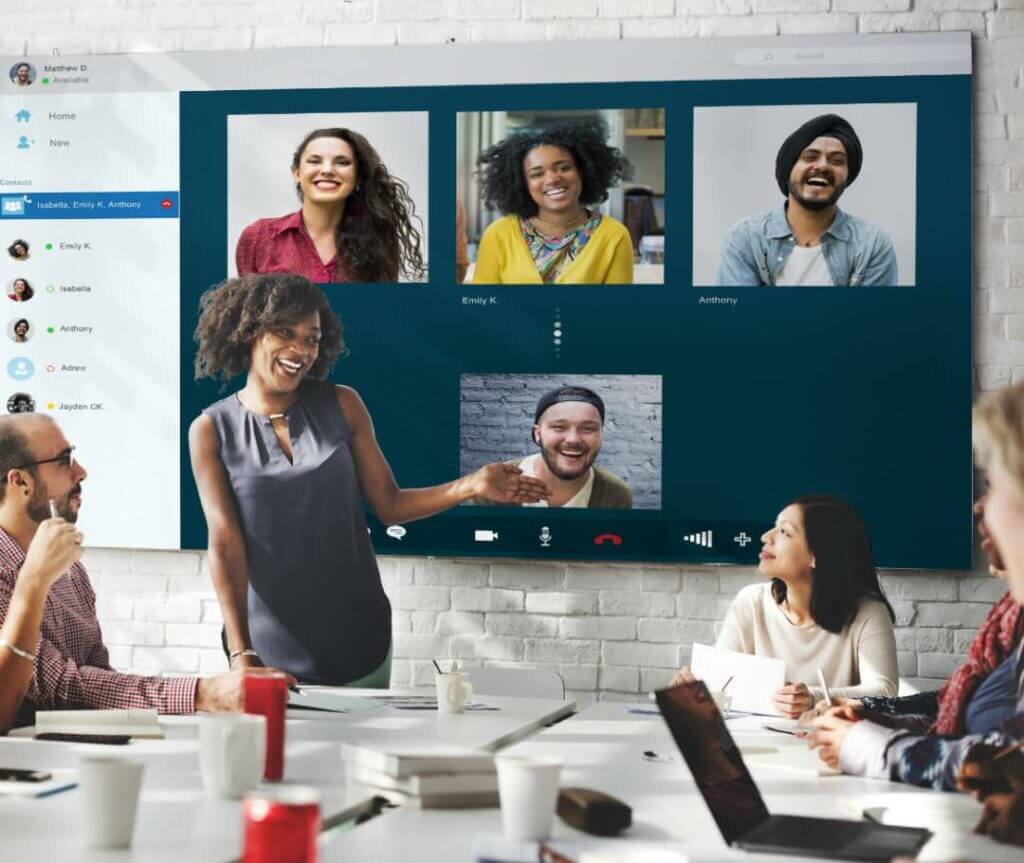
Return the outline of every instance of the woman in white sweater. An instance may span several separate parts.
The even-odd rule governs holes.
[[[865,526],[856,511],[846,503],[830,496],[810,496],[797,499],[780,512],[773,527],[763,535],[758,570],[771,581],[742,588],[729,608],[715,646],[720,648],[785,660],[787,683],[776,692],[775,703],[781,714],[797,718],[824,696],[816,674],[820,667],[831,694],[851,698],[897,695],[898,675],[893,612],[880,587]],[[682,668],[673,682],[692,677],[688,669]]]

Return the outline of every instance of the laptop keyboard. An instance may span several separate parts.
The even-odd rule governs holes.
[[[824,851],[841,849],[856,837],[863,830],[864,824],[840,820],[781,815],[774,817],[752,836],[743,838],[752,839],[759,844],[786,846],[793,848],[809,848]]]

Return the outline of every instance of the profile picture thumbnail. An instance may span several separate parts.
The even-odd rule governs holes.
[[[12,319],[8,324],[7,328],[8,336],[16,343],[25,343],[29,341],[34,334],[33,326],[28,319],[23,317]]]
[[[10,68],[9,75],[11,82],[17,86],[29,86],[36,80],[36,69],[31,63],[25,62],[17,62]]]
[[[286,272],[301,275],[316,283],[369,282],[373,283],[418,282],[427,280],[428,180],[428,114],[424,112],[383,112],[379,113],[240,115],[228,116],[228,219],[229,267],[242,276],[258,273]]]
[[[527,475],[542,480],[552,493],[547,501],[522,506],[604,509],[661,509],[662,494],[662,377],[657,375],[549,375],[469,374],[461,376],[460,399],[460,468],[465,474],[497,460],[517,467]],[[487,500],[475,499],[471,505],[492,505]]]
[[[31,257],[30,252],[30,246],[27,240],[20,238],[13,241],[6,249],[10,258],[16,261],[27,261]]]
[[[916,201],[916,103],[870,103],[864,104],[737,106],[694,109],[693,285],[725,288],[750,286],[887,287],[915,285]]]
[[[27,302],[33,298],[35,292],[27,278],[17,277],[9,281],[7,288],[7,295],[9,300],[16,302]]]
[[[35,412],[36,402],[30,394],[22,392],[15,392],[7,399],[7,408],[8,412],[14,414]]]
[[[458,280],[478,284],[624,284],[664,282],[665,143],[665,110],[648,108],[564,111],[528,110],[459,113],[457,131],[456,254]]]

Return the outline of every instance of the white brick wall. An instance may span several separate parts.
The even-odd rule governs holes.
[[[991,389],[1024,379],[1024,13],[1021,0],[344,0],[210,0],[202,5],[181,0],[37,0],[31,5],[5,3],[0,13],[0,49],[4,54],[246,49],[256,47],[545,40],[969,29],[975,34],[976,380],[979,390]],[[381,559],[384,582],[395,606],[395,683],[428,682],[431,658],[493,663],[545,665],[561,672],[569,690],[582,696],[626,699],[665,683],[676,664],[687,660],[693,640],[709,640],[730,598],[757,574],[741,568],[564,565]],[[220,616],[201,555],[194,553],[123,552],[91,548],[85,558],[99,595],[100,613],[115,666],[138,671],[213,672],[225,667],[218,645]],[[982,573],[886,574],[884,583],[897,611],[900,670],[913,683],[933,688],[962,657],[989,604],[1000,594],[999,584]]]

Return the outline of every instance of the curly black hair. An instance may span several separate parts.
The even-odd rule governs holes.
[[[537,216],[538,207],[529,194],[523,171],[523,161],[528,152],[539,146],[548,145],[560,147],[571,153],[582,181],[580,204],[598,204],[608,199],[608,190],[616,184],[633,176],[633,166],[620,150],[606,143],[609,128],[603,120],[590,118],[563,122],[546,128],[512,134],[483,152],[479,158],[482,194],[485,205],[506,215],[514,213],[523,218]]]
[[[8,248],[7,250],[10,256],[16,259],[24,257],[30,250],[29,244],[26,240],[18,238],[14,240]],[[25,249],[25,255],[20,255],[16,252],[19,245]]]
[[[421,235],[414,222],[422,224],[405,181],[391,175],[377,152],[364,136],[347,128],[324,128],[314,130],[305,137],[293,155],[292,170],[298,170],[304,150],[311,141],[321,138],[339,138],[350,145],[356,157],[357,188],[347,200],[343,217],[335,232],[336,245],[354,281],[367,282],[396,282],[401,274],[414,279],[421,278],[425,271],[420,247]],[[301,201],[303,196],[297,183],[296,190]]]
[[[314,312],[320,315],[321,337],[318,357],[306,376],[317,381],[325,379],[338,357],[347,352],[342,336],[342,322],[333,311],[324,292],[306,278],[295,274],[273,273],[230,278],[206,291],[200,299],[200,318],[194,334],[198,346],[194,366],[196,380],[208,377],[226,382],[245,371],[249,366],[252,343],[261,334],[276,326],[294,323]]]

